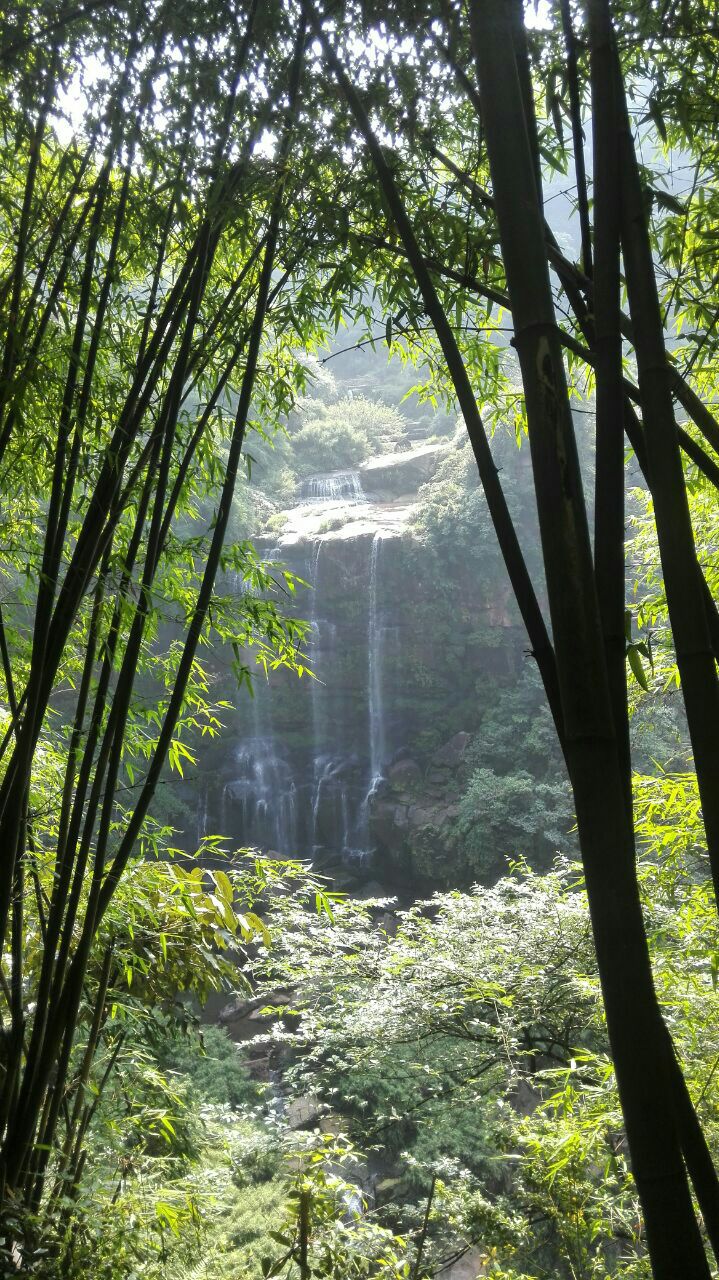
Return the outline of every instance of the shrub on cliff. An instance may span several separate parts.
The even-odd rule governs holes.
[[[353,469],[373,454],[393,452],[405,438],[406,422],[396,408],[362,397],[345,396],[328,405],[318,401],[311,402],[300,422],[299,428],[290,435],[293,457],[293,465],[299,477],[346,468]]]

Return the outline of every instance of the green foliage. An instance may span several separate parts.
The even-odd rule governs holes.
[[[569,835],[573,822],[573,803],[568,783],[540,781],[523,769],[507,774],[499,774],[488,768],[482,768],[472,775],[460,802],[454,838],[459,851],[459,860],[465,864],[464,879],[468,873],[483,876],[499,870],[505,860],[524,856],[535,866],[547,866],[558,851],[569,852],[574,842]]]
[[[493,770],[500,774],[510,774],[519,766],[539,779],[556,781],[564,767],[555,729],[536,667],[528,661],[515,678],[509,679],[498,691],[483,711],[479,731],[468,752],[468,765]],[[487,695],[485,688],[478,688],[478,696]]]
[[[458,1248],[479,1247],[490,1275],[546,1278],[565,1275],[589,1280],[650,1275],[606,1035],[581,871],[561,863],[545,876],[519,867],[510,878],[468,894],[444,894],[387,917],[388,903],[339,905],[331,921],[299,914],[287,900],[278,905],[283,923],[280,947],[257,961],[256,972],[269,986],[292,985],[295,1029],[277,1028],[272,1036],[293,1051],[287,1077],[299,1093],[316,1092],[370,1160],[381,1151],[382,1174],[372,1215],[401,1234],[416,1232],[432,1176],[437,1180],[437,1199],[430,1221],[428,1256],[434,1266]],[[718,1115],[705,1087],[719,1050],[715,989],[717,982],[715,908],[703,868],[696,783],[691,774],[637,779],[638,830],[644,846],[640,871],[659,995],[694,1096],[702,1096],[702,1114],[713,1149],[719,1139]]]
[[[344,1141],[328,1138],[323,1146],[310,1152],[303,1172],[297,1179],[290,1201],[290,1228],[277,1237],[277,1242],[288,1245],[290,1267],[281,1259],[265,1271],[267,1275],[302,1275],[303,1269],[308,1277],[348,1278],[372,1277],[378,1280],[410,1280],[413,1253],[407,1241],[365,1214],[366,1204],[355,1182],[349,1181],[354,1153],[351,1145]],[[416,1266],[415,1275],[427,1274]]]
[[[301,399],[282,430],[264,434],[262,439],[252,446],[252,463],[250,469],[250,492],[275,506],[290,505],[297,500],[297,487],[305,477],[333,471],[354,470],[369,457],[407,446],[406,421],[397,408],[383,400],[355,394],[338,395],[333,380],[323,386],[322,374],[313,367],[315,394]],[[271,514],[264,512],[263,530],[280,533],[282,511]]]
[[[171,859],[172,825],[190,810],[157,797],[153,767],[167,765],[179,787],[202,739],[218,739],[227,707],[213,695],[211,666],[195,654],[181,686],[183,647],[167,633],[198,618],[201,647],[229,645],[241,686],[255,669],[305,672],[305,628],[281,607],[296,581],[263,567],[241,535],[256,506],[243,488],[232,511],[238,540],[227,549],[205,613],[196,613],[237,407],[270,210],[282,190],[284,214],[249,422],[249,453],[275,440],[277,496],[289,495],[302,474],[351,465],[403,442],[400,415],[372,401],[306,403],[314,353],[347,319],[417,370],[419,402],[452,404],[446,367],[374,176],[319,59],[307,60],[295,147],[280,165],[272,150],[284,125],[295,6],[255,5],[246,72],[231,86],[227,70],[239,57],[247,6],[90,5],[67,13],[24,0],[13,8],[0,76],[0,267],[3,638],[3,890],[12,915],[3,962],[1,1061],[11,1126],[20,1085],[39,1079],[37,1115],[26,1154],[40,1170],[25,1205],[11,1204],[26,1273],[175,1276],[202,1265],[199,1192],[188,1183],[194,1166],[226,1190],[250,1270],[263,1255],[252,1232],[268,1233],[282,1194],[264,1136],[237,1136],[242,1173],[222,1179],[202,1145],[197,1089],[249,1101],[223,1041],[211,1076],[192,1066],[193,1088],[164,1065],[157,1044],[191,1019],[186,1001],[237,983],[237,956],[257,947],[259,972],[297,982],[298,1028],[274,1038],[292,1054],[294,1078],[343,1108],[359,1139],[384,1143],[412,1196],[387,1211],[415,1228],[431,1165],[442,1169],[431,1244],[438,1251],[481,1239],[493,1274],[640,1275],[647,1265],[606,1049],[583,895],[571,873],[525,874],[464,896],[443,895],[379,929],[375,909],[337,907],[325,896],[319,921],[290,899],[278,910],[289,941],[272,958],[257,895],[283,889],[281,871],[218,870],[213,840],[201,852],[211,870]],[[332,17],[349,66],[369,103],[445,313],[490,425],[526,429],[515,355],[503,335],[507,297],[485,151],[472,96],[444,59],[470,65],[465,24],[445,30],[445,10],[387,9],[382,41],[363,39],[378,9],[338,6]],[[457,443],[421,502],[416,582],[428,588],[413,621],[419,640],[407,664],[437,705],[420,743],[429,751],[459,727],[482,732],[458,797],[458,849],[468,876],[505,849],[545,855],[567,822],[563,789],[547,777],[546,720],[489,693],[470,726],[459,676],[518,622],[466,444]],[[616,5],[620,48],[642,146],[644,188],[671,362],[708,406],[717,402],[715,29],[702,5]],[[716,916],[705,876],[700,808],[690,776],[677,771],[638,784],[642,887],[659,995],[713,1145],[718,1121],[710,1081],[718,1045]],[[643,764],[687,769],[682,720],[664,694],[678,682],[648,498],[636,494],[631,554],[641,566],[627,651]],[[303,1195],[315,1206],[312,1266],[322,1274],[408,1274],[393,1224],[344,1224],[341,1180],[320,1155],[317,1177],[302,1169],[289,1215],[294,1270]],[[528,39],[537,100],[539,152],[548,171],[570,174],[564,36],[552,12]],[[509,459],[495,448],[533,574],[538,554],[525,451]],[[715,493],[688,467],[687,486],[708,585],[716,596]],[[556,273],[570,380],[578,398],[592,391],[581,325],[563,312],[570,290]],[[454,644],[456,610],[474,625],[470,652]],[[519,1114],[518,1086],[531,1086],[535,1110]],[[71,101],[84,98],[84,120],[63,119]],[[580,90],[588,71],[580,41]]]
[[[298,426],[290,435],[293,452],[293,462],[299,477],[345,468],[354,469],[358,464],[374,454],[392,452],[405,440],[405,422],[397,409],[362,396],[346,396],[331,403],[311,402],[300,417]]]
[[[120,882],[89,957],[85,992],[74,1031],[62,1123],[56,1149],[49,1152],[45,1176],[47,1191],[38,1214],[18,1210],[15,1247],[22,1255],[28,1274],[52,1277],[82,1275],[83,1261],[95,1250],[106,1262],[106,1275],[114,1277],[116,1232],[129,1232],[128,1242],[117,1250],[117,1260],[133,1258],[148,1277],[161,1274],[170,1238],[189,1250],[200,1229],[202,1188],[192,1185],[192,1173],[207,1151],[206,1110],[261,1104],[261,1094],[225,1033],[210,1027],[204,1047],[193,1010],[213,992],[231,993],[246,986],[236,950],[260,938],[269,947],[272,935],[257,912],[259,899],[296,890],[312,906],[324,887],[298,863],[264,862],[254,854],[236,854],[234,862],[208,869],[165,852],[163,860],[136,859]],[[34,990],[42,957],[42,932],[29,910],[26,985]],[[276,1161],[253,1131],[246,1155],[256,1181],[271,1177]],[[204,849],[216,863],[223,859],[218,838],[209,838]],[[44,1270],[47,1256],[58,1270]]]
[[[315,1090],[346,1117],[358,1144],[379,1144],[396,1182],[384,1220],[417,1225],[408,1208],[425,1193],[432,1170],[446,1182],[493,1188],[511,1173],[512,1160],[497,1153],[512,1151],[514,1119],[506,1100],[546,1062],[567,1061],[576,1043],[602,1042],[591,948],[582,899],[568,890],[561,873],[540,878],[528,874],[467,895],[443,895],[399,914],[386,935],[374,922],[371,906],[338,907],[334,923],[304,920],[283,903],[283,943],[266,961],[269,981],[293,983],[297,993],[291,1009],[302,1014],[298,1030],[282,1034],[301,1056],[292,1072],[298,1091]],[[445,1251],[458,1240],[439,1231]]]
[[[483,580],[496,575],[500,560],[477,474],[476,463],[460,423],[454,437],[452,450],[439,466],[431,483],[423,487],[420,493],[420,506],[413,522],[413,528],[418,538],[436,555],[443,555],[443,559],[453,564],[455,573],[468,554],[476,570],[482,557],[478,547],[486,541],[490,560],[483,566],[482,575]]]
[[[257,1103],[262,1093],[249,1074],[239,1048],[222,1028],[211,1025],[198,1029],[197,1034],[187,1033],[173,1037],[161,1055],[162,1066],[186,1077],[199,1103],[222,1105],[236,1108],[246,1104]]]
[[[322,890],[276,896],[270,918],[273,945],[259,933],[251,969],[271,1001],[280,987],[293,990],[285,1015],[267,1041],[284,1058],[283,1089],[319,1097],[327,1127],[347,1137],[286,1134],[223,1031],[178,1034],[172,1023],[130,1016],[130,994],[120,1002],[127,1046],[94,1119],[87,1173],[55,1271],[53,1235],[45,1235],[48,1259],[28,1269],[45,1280],[78,1280],[93,1256],[95,1273],[108,1280],[133,1272],[144,1280],[200,1274],[216,1280],[276,1275],[298,1280],[303,1236],[312,1275],[390,1277],[410,1276],[423,1238],[420,1275],[432,1275],[454,1252],[470,1249],[494,1278],[612,1280],[650,1275],[606,1036],[585,897],[578,869],[565,863],[543,876],[518,867],[511,877],[468,894],[448,893],[400,912],[389,903],[326,901]],[[641,878],[660,998],[713,1147],[719,1136],[719,1114],[705,1082],[719,1053],[715,914],[709,885],[704,878],[696,784],[691,774],[637,780],[638,829],[643,843]],[[373,1162],[376,1170],[369,1195],[364,1189]]]

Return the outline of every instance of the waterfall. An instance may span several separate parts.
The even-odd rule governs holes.
[[[354,758],[339,754],[335,757],[321,755],[315,759],[315,787],[313,795],[312,820],[313,846],[319,843],[321,811],[324,811],[325,822],[330,821],[333,834],[333,845],[339,854],[351,854],[355,852],[353,836],[357,834],[358,822],[353,819],[353,813],[362,815],[362,793],[355,788],[354,807],[351,813],[350,780],[355,762]]]
[[[380,570],[382,558],[381,553],[384,538],[382,532],[377,530],[372,541],[370,562],[368,631],[368,702],[370,761],[369,792],[373,792],[382,776],[381,772],[386,753],[385,739],[383,684],[383,649],[384,629],[381,616],[381,607],[378,601]]]
[[[200,786],[198,799],[197,822],[197,845],[199,846],[207,833],[208,827],[208,806],[209,786],[206,780]]]
[[[318,611],[319,591],[319,568],[323,539],[320,535],[314,542],[310,559],[309,578],[312,590],[312,606],[310,619],[311,627],[310,655],[313,672],[316,678],[310,680],[311,698],[311,709],[313,728],[313,736],[315,748],[323,736],[322,713],[322,691],[321,678],[317,669],[320,665],[321,651],[320,620]]]
[[[315,755],[313,765],[313,775],[312,824],[312,849],[318,844],[320,809],[323,798],[323,791],[330,780],[333,765],[332,760],[322,755]]]
[[[392,695],[388,680],[389,661],[394,662],[393,611],[388,600],[389,543],[396,541],[389,527],[368,536],[363,521],[360,534],[346,538],[332,531],[322,532],[322,503],[338,498],[347,503],[364,500],[357,472],[314,476],[303,485],[303,527],[299,538],[286,537],[281,546],[262,554],[264,560],[277,559],[309,584],[312,591],[298,596],[295,607],[310,623],[307,639],[308,665],[314,674],[299,682],[279,671],[268,681],[254,664],[251,648],[246,659],[253,672],[254,697],[246,705],[239,743],[225,762],[217,791],[223,814],[221,831],[240,845],[275,851],[288,858],[313,856],[362,860],[370,848],[370,811],[395,735],[390,718]]]
[[[253,695],[245,705],[249,713],[247,731],[234,755],[232,776],[222,789],[223,830],[233,829],[244,845],[288,853],[296,853],[298,834],[297,791],[292,765],[277,738],[273,722],[272,691],[264,673],[258,666],[253,675]],[[268,560],[280,557],[280,548],[273,548],[263,559]]]
[[[321,474],[310,477],[302,482],[300,496],[302,502],[333,501],[366,502],[367,498],[362,488],[359,473],[352,471]]]
[[[273,738],[250,739],[237,751],[235,759],[237,776],[226,784],[224,790],[225,803],[230,802],[236,814],[242,838],[247,844],[286,853],[294,849],[297,843],[297,821],[296,788],[290,764],[276,752]]]
[[[321,662],[320,625],[318,610],[319,592],[319,564],[323,540],[321,536],[314,541],[310,562],[309,580],[312,588],[312,607],[311,616],[312,636],[310,656],[312,669],[315,677],[310,679],[311,714],[313,737],[312,825],[311,844],[313,849],[317,841],[317,825],[321,786],[324,771],[327,765],[327,758],[322,752],[324,731],[323,716],[324,710],[319,670]]]

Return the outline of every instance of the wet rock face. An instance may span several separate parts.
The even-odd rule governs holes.
[[[392,789],[401,792],[415,792],[421,784],[423,776],[421,768],[414,759],[408,758],[401,758],[389,767],[387,771],[387,779]]]
[[[485,1251],[479,1246],[473,1246],[461,1257],[444,1268],[442,1273],[446,1280],[476,1280],[489,1274],[489,1267],[491,1263]]]
[[[291,1099],[287,1106],[286,1119],[288,1126],[291,1130],[313,1129],[318,1123],[323,1111],[322,1105],[317,1095],[309,1094]]]
[[[380,850],[384,875],[390,883],[407,881],[420,886],[427,877],[427,854],[434,848],[437,858],[452,839],[452,828],[459,812],[458,800],[462,782],[464,757],[472,735],[462,730],[434,751],[424,766],[410,757],[402,757],[388,770],[385,789],[370,807],[370,834],[376,848]]]
[[[471,733],[460,731],[455,735],[437,751],[432,756],[432,765],[436,768],[444,768],[455,769],[461,764],[472,737]]]

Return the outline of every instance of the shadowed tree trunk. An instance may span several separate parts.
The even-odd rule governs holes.
[[[715,893],[719,902],[719,681],[707,618],[706,602],[699,571],[676,427],[672,393],[674,382],[668,363],[645,205],[615,46],[611,38],[611,21],[606,0],[601,2],[612,61],[619,110],[622,244],[639,384],[646,454],[667,603],[695,764]]]
[[[535,193],[527,121],[512,57],[507,54],[510,32],[506,0],[477,0],[470,8],[471,32],[479,79],[482,114],[518,355],[522,373],[543,553],[563,713],[565,750],[576,804],[578,828],[609,1033],[635,1177],[645,1216],[648,1244],[655,1277],[709,1276],[709,1270],[694,1212],[672,1111],[672,1092],[633,865],[633,834],[627,798],[623,725],[615,725],[570,403],[546,260],[543,218]],[[618,556],[618,481],[615,437],[613,454],[603,462],[602,482],[610,484],[612,526],[601,533],[612,562],[602,565],[606,615],[615,624],[616,602],[624,576],[623,558]],[[615,266],[608,261],[607,295],[602,294],[602,324],[606,324],[609,350],[604,390],[614,398],[617,386],[609,365],[616,355]],[[616,260],[615,232],[609,222],[604,249]],[[612,198],[610,173],[603,197]]]

